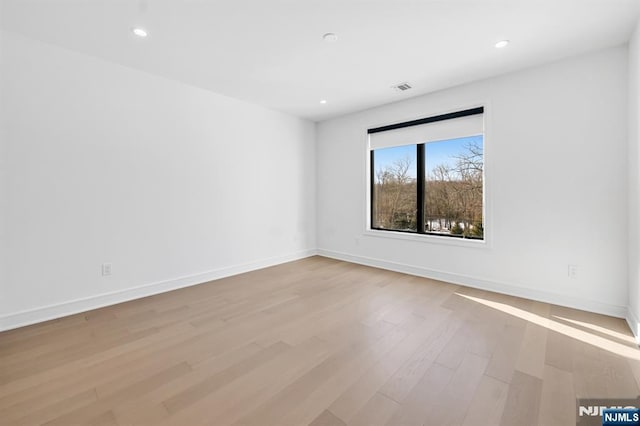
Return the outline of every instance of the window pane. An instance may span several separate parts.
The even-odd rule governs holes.
[[[380,149],[373,151],[373,199],[372,228],[417,232],[416,216],[417,208],[417,201],[416,144],[396,147]]]
[[[483,239],[484,228],[483,215],[483,135],[433,142],[425,144],[425,232],[455,237]]]

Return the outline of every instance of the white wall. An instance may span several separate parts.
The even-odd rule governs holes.
[[[640,193],[640,175],[639,171],[640,161],[640,142],[639,138],[640,132],[639,128],[640,124],[640,40],[640,21],[628,45],[629,70],[629,101],[628,105],[629,109],[628,162],[629,181],[628,188],[629,213],[628,222],[629,231],[628,248],[629,283],[629,311],[627,319],[631,328],[637,337],[640,336],[640,253],[639,249],[640,227],[637,222],[640,215],[639,205]]]
[[[627,170],[627,48],[620,47],[411,99],[319,123],[317,139],[318,195],[318,246],[321,254],[354,261],[620,316],[625,316],[627,303]],[[365,234],[366,128],[432,115],[475,105],[486,101],[486,173],[490,212],[487,220],[490,248],[474,248],[369,236]],[[569,264],[579,265],[578,279],[569,279],[567,269]]]
[[[630,296],[630,315],[639,316],[638,249],[632,242],[640,236],[636,226],[627,242],[625,223],[634,228],[640,187],[638,175],[638,30],[629,47],[629,68],[626,48],[616,48],[400,102],[320,123],[315,133],[314,123],[1,31],[0,40],[0,330],[304,256],[320,247],[321,254],[622,316]],[[490,209],[488,228],[490,247],[482,249],[366,236],[365,230],[366,128],[448,111],[480,102],[487,102],[487,180]],[[111,261],[114,275],[102,278],[99,265]],[[567,278],[567,264],[579,265],[579,279]],[[521,225],[535,221],[536,228]],[[629,174],[625,165],[629,151]]]
[[[6,267],[7,247],[6,242],[7,238],[6,233],[6,220],[5,220],[7,208],[6,202],[7,200],[6,194],[7,174],[5,146],[6,134],[6,126],[4,125],[5,113],[5,103],[1,100],[5,98],[3,86],[0,82],[0,291],[3,289],[3,283],[7,283],[6,274]],[[4,33],[0,30],[0,81],[3,81],[4,66],[5,62],[4,58],[3,39]],[[2,293],[0,293],[0,300],[3,300]]]
[[[8,233],[2,241],[7,270],[0,284],[0,329],[14,326],[297,258],[312,253],[315,246],[315,123],[4,32],[1,40],[2,74],[0,81],[2,122],[2,200]],[[112,262],[113,276],[101,277],[101,263]]]

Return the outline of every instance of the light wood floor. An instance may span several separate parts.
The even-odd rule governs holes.
[[[640,355],[623,320],[318,257],[315,257],[0,334],[0,423],[10,424],[227,425],[508,425],[575,425],[575,397],[636,397],[639,393]]]

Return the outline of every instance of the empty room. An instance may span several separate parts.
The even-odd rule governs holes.
[[[571,425],[640,425],[640,0],[0,0],[0,425],[244,425],[248,426]]]

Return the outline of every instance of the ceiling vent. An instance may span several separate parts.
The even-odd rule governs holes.
[[[391,87],[397,91],[402,92],[411,89],[412,87],[409,83],[405,82],[404,82],[393,86]]]

